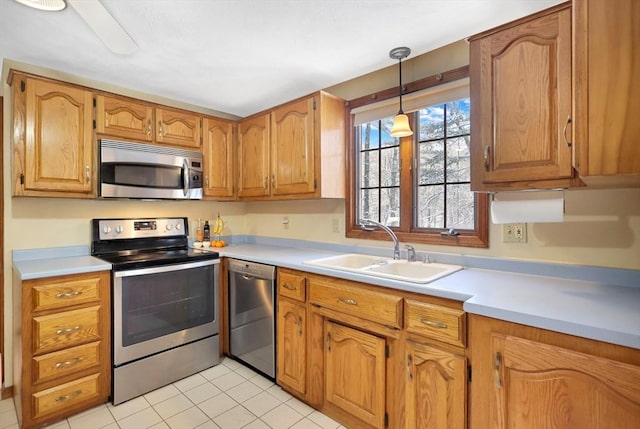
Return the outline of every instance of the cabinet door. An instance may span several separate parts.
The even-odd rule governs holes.
[[[25,190],[64,192],[91,193],[93,189],[92,182],[93,150],[93,98],[91,92],[78,88],[53,82],[26,78],[26,125],[24,186]]]
[[[283,106],[273,111],[271,115],[271,165],[272,195],[283,195],[313,193],[315,189],[314,184],[315,175],[314,100],[313,97]]]
[[[155,110],[156,122],[156,142],[161,143],[182,146],[199,149],[201,145],[201,117],[192,112],[183,111],[157,107]]]
[[[97,98],[97,110],[96,114],[97,130],[98,133],[110,136],[126,138],[142,141],[152,141],[154,137],[153,118],[153,107],[149,104],[140,101],[104,95],[99,95]]]
[[[238,183],[239,187],[238,192],[238,197],[255,197],[266,196],[270,194],[269,179],[269,115],[265,114],[240,122],[239,126],[238,145],[238,162],[239,176]]]
[[[575,75],[574,126],[577,167],[580,175],[587,184],[608,185],[640,186],[640,147],[638,140],[640,133],[640,82],[638,78],[640,71],[640,35],[637,30],[640,19],[640,5],[637,0],[617,0],[613,3],[591,0],[574,2],[575,50]]]
[[[204,196],[217,197],[226,199],[234,197],[234,189],[233,122],[212,118],[203,118],[203,137],[204,179]]]
[[[572,178],[572,147],[565,142],[563,132],[571,113],[571,9],[563,9],[473,41],[470,47],[472,136],[472,190],[487,190],[505,188],[513,189],[535,187],[535,182]]]
[[[277,379],[278,383],[296,391],[303,397],[306,392],[306,368],[307,364],[306,355],[306,309],[304,305],[295,303],[286,299],[280,299],[278,303],[277,346]]]
[[[494,376],[494,388],[491,415],[491,428],[546,429],[628,429],[637,428],[640,421],[640,367],[618,362],[516,337],[493,333],[491,338]]]
[[[407,359],[406,415],[408,428],[423,429],[464,429],[466,425],[466,357],[458,355],[429,346],[408,342],[406,346]]]
[[[385,351],[386,340],[382,338],[326,320],[325,325],[326,340],[325,351],[325,400],[374,427],[379,428],[384,428],[386,372]]]

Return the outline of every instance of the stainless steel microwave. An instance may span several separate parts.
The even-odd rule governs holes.
[[[202,154],[198,152],[139,143],[132,143],[101,139],[99,143],[99,194],[101,198],[160,199],[202,199]]]

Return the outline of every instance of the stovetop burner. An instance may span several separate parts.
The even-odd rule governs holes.
[[[192,248],[188,248],[188,223],[187,218],[148,218],[144,219],[92,219],[92,238],[91,254],[112,264],[114,271],[126,270],[147,267],[215,259],[219,259],[219,254],[215,252]]]

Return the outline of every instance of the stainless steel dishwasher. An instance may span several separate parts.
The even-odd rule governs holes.
[[[228,259],[229,287],[229,339],[230,355],[270,377],[275,379],[275,267],[267,265],[234,259]]]

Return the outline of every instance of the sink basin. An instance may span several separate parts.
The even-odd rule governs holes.
[[[403,261],[394,261],[387,264],[371,266],[367,268],[363,271],[367,271],[373,275],[418,283],[428,283],[462,269],[462,266],[434,263],[411,262]]]
[[[394,260],[390,258],[359,254],[344,254],[335,256],[306,261],[302,263],[304,264],[339,270],[352,272],[360,274],[409,282],[425,284],[463,269],[463,266],[434,263],[410,262],[403,260]]]
[[[304,262],[304,264],[315,265],[329,268],[350,270],[348,269],[359,269],[382,263],[387,263],[393,259],[376,256],[360,254],[344,254],[335,256],[313,260]]]

